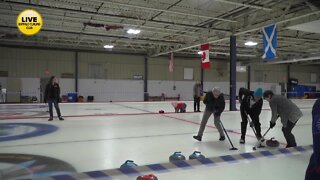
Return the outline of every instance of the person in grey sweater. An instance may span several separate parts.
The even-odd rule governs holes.
[[[213,88],[213,90],[207,93],[205,96],[203,101],[206,106],[202,119],[200,127],[197,136],[193,136],[193,138],[201,142],[204,130],[209,118],[213,113],[214,116],[214,124],[216,128],[217,128],[220,135],[219,141],[224,141],[225,139],[224,133],[220,122],[220,117],[225,108],[225,101],[223,93],[221,93],[219,88]]]
[[[268,101],[272,112],[272,116],[270,122],[270,128],[273,128],[276,124],[276,120],[278,119],[278,115],[281,119],[281,122],[283,126],[282,129],[285,138],[287,142],[287,144],[286,148],[290,147],[294,147],[297,146],[294,135],[291,132],[297,122],[303,115],[300,109],[292,101],[281,95],[274,95],[272,91],[270,90],[266,90],[263,95],[264,99]]]

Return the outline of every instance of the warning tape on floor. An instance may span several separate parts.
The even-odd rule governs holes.
[[[101,171],[93,171],[81,173],[61,175],[44,178],[40,179],[53,180],[68,180],[91,179],[99,179],[110,180],[114,179],[119,176],[124,176],[135,177],[146,174],[156,174],[169,172],[179,170],[186,170],[195,168],[197,166],[209,167],[216,166],[220,164],[231,163],[239,162],[243,160],[255,160],[261,158],[273,158],[280,155],[290,155],[308,152],[314,148],[311,144],[307,146],[299,146],[291,148],[281,148],[273,150],[265,150],[246,153],[242,153],[233,155],[227,155],[199,160],[195,159],[193,160],[177,161],[168,163],[156,164],[152,164],[143,166],[139,166],[131,168],[123,168],[113,169]]]

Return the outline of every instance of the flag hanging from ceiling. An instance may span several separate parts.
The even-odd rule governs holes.
[[[264,59],[271,60],[275,58],[276,56],[277,43],[277,39],[276,24],[272,24],[274,25],[267,26],[262,29],[263,33],[263,47],[264,53],[262,57]]]
[[[210,61],[209,58],[209,45],[208,43],[206,44],[202,44],[200,47],[201,52],[202,68],[206,69],[211,67]]]
[[[169,59],[169,67],[168,65],[169,72],[173,72],[174,68],[174,57],[173,52],[170,52]]]

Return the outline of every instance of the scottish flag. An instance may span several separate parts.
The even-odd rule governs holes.
[[[264,53],[262,57],[264,59],[272,60],[273,59],[276,57],[277,39],[276,28],[276,24],[274,24],[263,28],[263,43]]]

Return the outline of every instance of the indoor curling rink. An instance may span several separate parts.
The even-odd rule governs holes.
[[[265,138],[269,139],[274,136],[281,144],[279,148],[259,148],[254,152],[253,147],[257,141],[250,127],[248,126],[245,146],[239,144],[240,134],[240,111],[228,111],[230,102],[226,101],[226,109],[221,117],[224,126],[227,130],[233,144],[239,150],[229,150],[230,144],[227,138],[222,142],[218,141],[219,135],[213,123],[213,116],[209,120],[202,141],[198,142],[191,137],[197,134],[205,106],[201,103],[201,112],[193,112],[193,101],[187,101],[187,113],[175,113],[170,101],[154,102],[121,102],[99,103],[68,103],[60,104],[60,108],[65,121],[59,121],[56,117],[52,122],[47,121],[48,117],[47,108],[44,104],[0,104],[0,179],[124,179],[135,179],[140,175],[153,174],[162,180],[202,180],[213,179],[218,180],[239,179],[243,180],[254,179],[264,180],[275,179],[282,179],[299,180],[304,179],[305,172],[312,152],[311,111],[315,100],[308,100],[298,99],[294,101],[302,111],[304,115],[293,130],[298,147],[285,149],[285,140],[281,130],[281,123],[278,119],[276,127],[270,130]],[[195,151],[199,151],[209,159],[201,161],[195,160],[180,161],[173,163],[169,163],[169,156],[178,150],[187,158]],[[262,134],[268,129],[271,113],[268,101],[264,101],[263,109],[260,118]],[[132,160],[139,166],[123,170],[118,168],[127,160]],[[164,110],[165,114],[159,114],[158,110]]]

